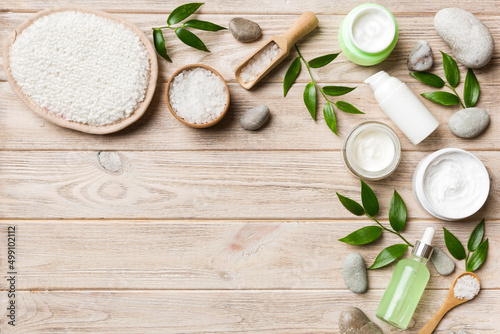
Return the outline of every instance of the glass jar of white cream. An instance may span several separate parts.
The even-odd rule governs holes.
[[[430,154],[421,161],[415,170],[412,183],[414,195],[425,210],[438,219],[453,221],[464,219],[476,213],[484,204],[489,194],[490,188],[490,180],[488,172],[482,162],[474,155],[464,150],[453,148],[446,148]]]
[[[392,174],[399,164],[401,157],[401,147],[399,139],[393,130],[386,125],[379,122],[371,121],[356,125],[348,134],[344,139],[341,152],[344,164],[348,170],[356,176],[366,180],[380,180]]]

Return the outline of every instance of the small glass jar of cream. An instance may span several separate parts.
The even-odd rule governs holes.
[[[341,152],[344,164],[348,170],[356,176],[366,180],[380,180],[392,174],[399,164],[401,157],[401,144],[395,132],[388,126],[379,122],[371,121],[356,125],[347,135],[344,139]]]
[[[339,45],[344,55],[350,60],[358,65],[367,66],[371,66],[380,63],[388,57],[394,48],[398,40],[399,31],[397,22],[392,13],[382,6],[375,4],[364,4],[355,8],[346,16],[339,29]]]
[[[421,161],[415,170],[412,183],[414,195],[425,210],[435,217],[442,220],[453,221],[464,219],[476,213],[484,204],[489,194],[490,188],[490,180],[488,172],[482,162],[473,154],[463,150],[454,148],[446,148],[430,154]]]

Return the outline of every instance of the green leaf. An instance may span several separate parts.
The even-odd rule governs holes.
[[[431,101],[439,104],[448,106],[449,105],[453,105],[460,104],[460,99],[455,95],[451,93],[447,92],[439,91],[435,91],[437,92],[424,93],[420,95],[424,97]]]
[[[485,220],[483,219],[475,228],[472,232],[469,238],[467,246],[469,252],[471,252],[475,251],[480,244],[482,242],[485,230]]]
[[[185,19],[195,12],[198,8],[204,4],[205,3],[189,3],[180,6],[173,10],[170,14],[167,19],[167,22],[169,26],[177,23]]]
[[[331,102],[328,102],[324,105],[323,110],[324,118],[327,125],[333,133],[334,132],[338,137],[337,128],[337,124],[335,111],[333,107],[330,103]]]
[[[361,181],[361,193],[362,203],[365,211],[369,216],[373,217],[378,214],[379,210],[379,203],[377,197],[371,188],[362,180]]]
[[[208,31],[212,31],[227,30],[227,28],[223,27],[207,21],[205,21],[193,19],[193,20],[186,21],[183,25],[183,27],[187,27],[200,30]]]
[[[307,84],[304,90],[303,97],[304,102],[310,114],[315,121],[316,119],[316,99],[317,101],[316,92],[316,88],[314,82],[310,82],[312,83]]]
[[[451,255],[458,260],[462,260],[466,258],[466,255],[465,250],[463,246],[459,240],[450,232],[445,228],[443,226],[444,233],[444,237],[446,246]]]
[[[441,53],[443,57],[443,66],[444,72],[446,79],[448,82],[452,87],[456,87],[458,85],[460,78],[460,73],[456,62],[452,57],[445,53],[441,51]]]
[[[334,60],[339,54],[340,53],[335,53],[337,54],[329,54],[315,58],[309,61],[308,63],[311,68],[320,68],[327,65],[328,64]]]
[[[160,29],[153,29],[153,33],[154,45],[157,52],[165,59],[170,62],[172,62],[170,58],[167,53],[165,42],[165,41],[162,30]]]
[[[480,89],[478,81],[472,69],[469,68],[466,76],[464,88],[464,101],[467,108],[473,107],[476,104],[480,94]]]
[[[427,72],[413,72],[409,74],[422,82],[433,87],[440,88],[444,86],[445,82],[438,76],[434,74]]]
[[[351,233],[343,238],[339,239],[339,241],[349,244],[354,245],[364,245],[372,242],[376,240],[381,236],[382,232],[382,228],[378,226],[366,226]]]
[[[355,201],[351,199],[341,195],[338,192],[336,193],[340,201],[345,208],[349,211],[355,215],[360,216],[364,214],[365,212],[363,208],[360,204]]]
[[[393,229],[398,232],[403,230],[405,226],[407,218],[407,211],[405,203],[401,197],[395,189],[391,200],[389,212],[389,218],[390,224]]]
[[[283,83],[284,96],[285,98],[289,90],[295,81],[300,72],[301,68],[301,64],[300,57],[298,57],[293,60],[288,69],[285,75]]]
[[[385,266],[393,262],[400,257],[406,252],[408,245],[404,244],[397,244],[388,247],[382,250],[377,256],[373,264],[367,269],[377,269]]]
[[[192,47],[202,51],[209,52],[210,52],[206,47],[205,45],[196,35],[189,31],[183,28],[177,28],[176,27],[175,32],[178,38],[185,44]]]
[[[350,92],[356,88],[356,87],[350,88],[352,87],[338,86],[324,86],[322,90],[326,95],[333,96],[339,96],[344,95]]]
[[[356,108],[356,107],[349,103],[344,101],[339,101],[334,104],[341,110],[341,111],[352,114],[365,114]]]
[[[466,271],[472,272],[476,270],[482,265],[485,260],[487,256],[488,248],[488,239],[485,240],[485,241],[480,244],[469,260],[467,264]]]

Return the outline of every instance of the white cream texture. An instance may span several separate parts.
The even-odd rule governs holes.
[[[366,52],[373,53],[379,52],[387,48],[393,40],[395,35],[395,25],[391,16],[381,8],[372,8],[374,7],[362,9],[353,20],[352,27],[352,39],[355,45],[360,49]]]
[[[390,136],[384,131],[380,129],[374,128],[365,130],[356,136],[353,144],[354,156],[359,167],[366,171],[373,172],[381,171],[389,166],[393,161],[395,154],[395,146]]]
[[[424,193],[429,203],[438,214],[448,217],[465,217],[471,215],[481,207],[485,200],[484,195],[489,183],[488,175],[482,171],[484,168],[477,160],[467,154],[460,152],[451,152],[437,157],[428,167],[424,176]]]

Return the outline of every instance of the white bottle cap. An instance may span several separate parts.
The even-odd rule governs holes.
[[[399,85],[402,83],[399,79],[390,76],[384,71],[380,71],[365,80],[364,83],[368,85],[374,93],[376,99],[378,103],[379,103]]]
[[[427,227],[425,231],[423,236],[420,242],[428,245],[432,245],[432,242],[435,232],[434,228],[430,227]]]
[[[378,103],[382,102],[386,96],[393,92],[396,87],[403,83],[397,78],[391,76],[384,71],[381,71],[376,73],[363,82],[369,86],[373,92]]]
[[[425,231],[423,236],[421,240],[416,242],[412,251],[412,254],[428,259],[429,259],[432,254],[433,248],[431,245],[435,232],[434,228],[430,227],[428,227]]]

